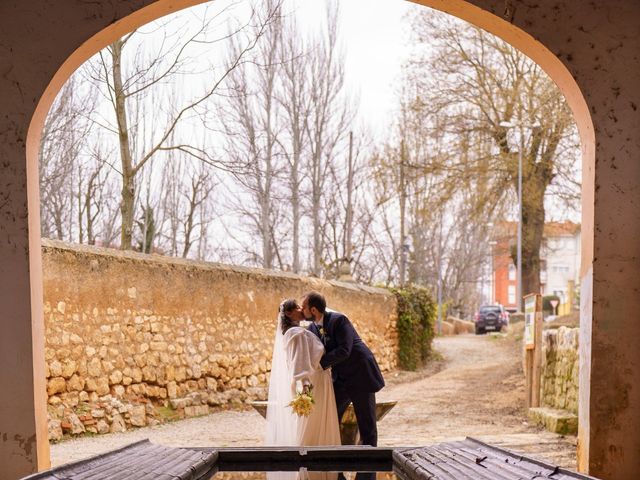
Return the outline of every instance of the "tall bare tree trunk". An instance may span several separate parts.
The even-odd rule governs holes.
[[[111,46],[111,50],[113,62],[112,70],[114,91],[114,101],[118,132],[120,156],[122,171],[121,206],[120,204],[122,226],[121,233],[121,243],[120,248],[124,250],[130,250],[132,246],[132,237],[134,217],[135,187],[132,156],[130,148],[126,107],[126,96],[123,88],[122,71],[122,53],[123,43],[122,39],[118,39]]]
[[[309,62],[303,52],[302,34],[298,28],[294,16],[286,22],[282,22],[281,51],[280,59],[281,67],[280,74],[282,82],[281,94],[277,97],[286,119],[286,125],[289,135],[290,147],[289,164],[290,168],[288,185],[290,192],[292,212],[292,230],[291,239],[292,259],[291,270],[297,273],[301,271],[300,257],[300,225],[302,217],[301,194],[301,182],[302,154],[305,144],[305,124],[309,115],[308,108],[308,84],[306,77]]]

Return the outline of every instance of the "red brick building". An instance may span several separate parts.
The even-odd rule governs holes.
[[[576,281],[579,268],[579,260],[580,256],[579,245],[580,225],[569,221],[563,222],[549,222],[545,224],[543,236],[543,243],[540,254],[541,260],[541,294],[555,294],[559,296],[562,302],[571,301],[570,296],[566,290],[568,281]],[[512,252],[517,242],[517,222],[503,222],[498,224],[494,232],[494,242],[492,254],[492,302],[501,304],[510,310],[516,310],[517,270],[512,257]]]

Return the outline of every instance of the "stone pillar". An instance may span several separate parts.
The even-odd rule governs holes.
[[[59,2],[48,0],[33,0],[28,2],[0,2],[0,133],[0,315],[0,480],[13,480],[49,466],[49,448],[47,433],[41,267],[37,154],[42,123],[52,101],[64,81],[80,62],[84,61],[96,46],[85,42],[99,31],[149,2],[135,1],[87,3],[81,1]],[[81,54],[74,60],[61,67],[78,48]],[[132,29],[124,24],[112,27],[112,34],[118,34],[118,29]],[[157,12],[149,12],[149,16],[158,16]],[[165,8],[172,2],[163,2]]]
[[[26,164],[27,136],[30,119],[39,96],[32,79],[36,65],[29,65],[33,60],[29,55],[21,59],[13,49],[25,35],[16,28],[15,22],[25,22],[23,28],[28,29],[28,18],[15,19],[4,3],[0,8],[0,72],[0,183],[0,342],[0,479],[15,479],[49,465],[49,456],[47,436],[42,307],[42,292],[37,164]]]

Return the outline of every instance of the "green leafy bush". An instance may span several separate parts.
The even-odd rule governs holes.
[[[399,339],[399,363],[401,368],[407,370],[415,370],[426,363],[431,353],[432,342],[434,335],[434,328],[436,313],[436,307],[427,289],[415,286],[409,286],[402,289],[392,288],[392,292],[396,296],[398,305],[397,324]]]

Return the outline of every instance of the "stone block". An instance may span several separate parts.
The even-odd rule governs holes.
[[[538,408],[530,408],[528,413],[531,420],[542,426],[549,431],[560,434],[567,435],[567,434],[576,435],[578,428],[578,416],[565,410],[542,407]]]
[[[169,402],[172,409],[177,410],[184,409],[192,404],[192,400],[189,398],[171,398]]]
[[[124,386],[120,385],[115,385],[113,388],[113,393],[115,397],[121,398],[123,397],[125,393],[125,389]]]
[[[217,382],[214,378],[210,377],[207,377],[206,380],[206,388],[208,391],[213,392],[217,391]]]
[[[126,425],[124,420],[120,414],[117,413],[113,415],[111,423],[110,429],[109,429],[111,433],[118,433],[126,431]]]
[[[77,368],[77,362],[71,359],[67,359],[63,361],[62,366],[62,371],[61,376],[62,376],[67,379],[69,379],[75,373]]]
[[[172,381],[170,381],[167,385],[167,394],[170,399],[175,399],[178,395],[178,390],[176,382]]]
[[[48,364],[49,368],[49,376],[52,377],[61,377],[62,375],[62,366],[60,362],[56,360],[53,361]]]
[[[149,366],[145,366],[142,370],[143,380],[146,382],[155,382],[157,377],[156,372],[154,368]]]
[[[49,396],[56,395],[54,394],[65,392],[66,390],[66,382],[64,378],[60,377],[55,377],[50,379],[47,383],[47,392]]]
[[[61,440],[63,436],[63,433],[60,420],[50,419],[48,422],[48,437],[51,442],[56,442]]]
[[[102,434],[110,433],[109,432],[110,430],[109,425],[105,420],[101,419],[97,421],[96,427],[97,433]]]
[[[88,362],[87,367],[88,374],[93,377],[98,377],[102,375],[102,363],[99,359],[94,357]]]
[[[76,391],[80,392],[84,390],[85,384],[85,380],[83,379],[79,376],[75,374],[71,376],[67,382],[67,387],[69,391]]]
[[[206,405],[194,405],[196,406],[191,406],[185,407],[184,412],[186,417],[193,417],[207,415],[209,414],[209,407]]]
[[[82,422],[79,418],[75,413],[70,413],[66,415],[61,425],[63,429],[74,435],[80,434],[85,432],[85,428]]]
[[[121,383],[123,379],[123,375],[121,371],[117,370],[114,370],[109,376],[109,383],[112,385],[120,384]]]
[[[141,427],[146,426],[146,413],[144,405],[137,405],[135,406],[131,406],[129,410],[129,422],[134,426]]]

